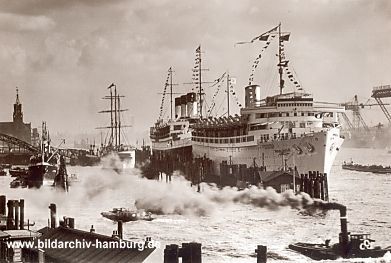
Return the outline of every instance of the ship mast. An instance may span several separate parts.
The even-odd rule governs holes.
[[[117,97],[118,101],[117,103],[118,105],[118,146],[121,146],[121,124],[120,111],[121,113],[120,106],[120,96]]]
[[[202,65],[201,60],[201,44],[197,50],[196,48],[196,55],[198,59],[198,67],[199,83],[199,90],[200,106],[199,115],[202,120],[202,110],[203,106],[202,93],[202,79],[201,74],[202,70],[201,65]]]
[[[114,124],[115,136],[115,146],[117,149],[118,145],[118,139],[117,141],[118,135],[118,127],[117,116],[118,112],[117,105],[117,92],[116,85],[114,85],[114,122],[115,126]]]
[[[98,113],[110,113],[110,126],[106,127],[99,127],[96,129],[110,129],[110,135],[109,146],[113,149],[118,150],[121,144],[121,128],[126,127],[130,127],[132,126],[122,125],[120,116],[121,112],[127,111],[129,109],[121,109],[120,104],[120,98],[126,97],[117,93],[116,85],[112,83],[108,88],[110,91],[110,95],[102,98],[110,100],[110,110],[103,110]],[[114,86],[114,96],[112,89]]]
[[[110,89],[110,109],[111,125],[111,132],[110,139],[109,141],[112,146],[113,143],[114,130],[113,113],[113,100],[112,89],[111,89],[114,85],[113,83],[107,88]]]
[[[230,114],[230,109],[229,92],[230,80],[229,73],[227,70],[227,92],[226,90],[227,94],[227,115],[229,118]]]
[[[204,94],[202,88],[202,84],[207,83],[213,83],[211,82],[203,82],[202,79],[202,71],[207,71],[210,69],[204,68],[206,69],[202,68],[201,47],[201,45],[199,45],[199,46],[196,50],[196,56],[198,68],[197,73],[198,71],[198,86],[200,103],[199,104],[199,115],[201,120],[202,118],[203,100],[202,95]]]
[[[279,74],[279,78],[280,96],[283,92],[284,84],[284,81],[282,77],[283,72],[282,61],[282,53],[281,42],[282,44],[281,35],[281,23],[279,23],[278,30],[278,51],[279,65],[278,63],[279,69],[278,68]]]
[[[169,68],[170,80],[170,118],[172,121],[173,117],[173,109],[172,111],[173,105],[173,87],[172,72],[173,72],[171,67]]]

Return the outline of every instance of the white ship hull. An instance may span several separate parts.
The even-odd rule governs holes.
[[[174,141],[172,140],[166,141],[152,142],[152,150],[165,151],[187,147],[192,145],[192,142],[190,138],[186,138],[182,139]]]
[[[214,161],[214,169],[216,174],[219,174],[219,166],[222,161],[226,161],[233,164],[246,164],[248,168],[254,165],[254,159],[257,166],[265,166],[267,170],[278,170],[284,167],[297,167],[299,173],[308,173],[308,171],[317,171],[329,174],[337,153],[343,142],[343,138],[340,137],[340,132],[339,128],[330,128],[330,129],[314,133],[304,135],[301,137],[282,140],[276,140],[261,143],[257,138],[249,142],[218,144],[220,143],[209,143],[197,141],[193,141],[193,153],[194,157],[206,157]]]

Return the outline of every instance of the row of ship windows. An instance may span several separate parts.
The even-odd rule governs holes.
[[[315,113],[311,112],[295,112],[292,114],[291,114],[288,112],[272,112],[270,113],[256,113],[255,117],[258,118],[263,118],[278,117],[282,117],[299,116],[315,116]],[[333,112],[329,112],[331,113],[326,113],[325,116],[329,117],[333,117]]]
[[[196,137],[192,137],[192,140],[197,142],[212,143],[219,143],[223,144],[232,143],[251,142],[254,141],[254,136],[252,135],[250,136],[241,137],[233,138],[210,138]],[[273,134],[273,139],[276,140],[286,140],[294,138],[296,138],[296,133],[288,134],[290,133],[282,133],[278,134]],[[266,142],[270,140],[270,138],[269,134],[265,134],[260,136],[259,142]]]
[[[197,142],[212,143],[219,143],[223,144],[232,143],[250,142],[254,141],[254,136],[252,135],[250,136],[241,137],[233,138],[210,138],[196,137],[192,137],[192,140]]]
[[[285,107],[300,106],[305,106],[309,107],[314,105],[311,103],[279,103],[278,106],[281,107]]]
[[[271,113],[256,113],[256,118],[263,118],[278,117],[282,117],[299,116],[314,116],[316,115],[312,112],[294,112],[291,116],[289,112],[273,112]],[[330,116],[332,117],[332,112]]]
[[[304,122],[299,122],[301,123],[295,122],[291,122],[287,121],[285,122],[281,122],[285,128],[302,128],[310,127],[314,124],[313,123],[312,121]],[[260,130],[264,130],[268,128],[268,126],[266,125],[253,125],[255,126],[250,126],[250,131]],[[297,126],[298,124],[298,127]]]

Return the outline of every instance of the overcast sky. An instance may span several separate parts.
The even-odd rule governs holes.
[[[127,96],[123,102],[129,110],[128,121],[134,116],[134,126],[137,131],[146,130],[158,117],[161,97],[158,93],[163,90],[168,68],[172,66],[175,70],[174,81],[181,84],[176,88],[180,91],[191,88],[182,84],[190,81],[194,64],[194,52],[198,45],[202,45],[205,66],[210,69],[204,76],[212,81],[228,69],[237,79],[236,89],[243,103],[242,90],[248,80],[253,60],[263,45],[259,43],[234,47],[234,43],[251,39],[281,23],[284,31],[292,32],[290,41],[286,45],[286,53],[304,88],[315,95],[316,100],[342,102],[351,99],[355,93],[363,100],[369,99],[372,86],[391,83],[391,1],[351,0],[271,0],[209,0],[201,1],[179,0],[175,1],[161,0],[20,0],[16,1],[0,0],[0,84],[1,90],[0,121],[11,120],[12,104],[15,99],[15,86],[19,87],[24,110],[24,119],[35,127],[39,126],[42,120],[46,120],[51,130],[76,133],[94,131],[95,127],[105,124],[103,116],[98,116],[97,111],[108,108],[100,98],[106,94],[108,85],[114,81],[122,94]],[[263,74],[260,68],[255,74]]]

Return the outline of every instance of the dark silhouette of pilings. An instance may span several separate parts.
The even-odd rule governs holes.
[[[6,197],[5,195],[1,195],[0,198],[0,213],[1,215],[5,215],[6,213]]]
[[[192,242],[190,243],[182,243],[182,247],[179,247],[179,246],[175,244],[167,245],[164,251],[164,263],[179,263],[179,258],[182,258],[182,263],[201,263],[202,261],[201,250],[201,244],[199,243]]]
[[[309,171],[308,174],[301,174],[301,184],[300,186],[301,192],[304,192],[308,194],[313,198],[320,199],[326,201],[328,201],[328,190],[327,175],[325,172],[324,174],[319,172],[320,171]]]
[[[6,229],[9,230],[13,230],[24,229],[24,200],[20,198],[19,202],[18,200],[8,200],[7,205],[8,214],[7,216]],[[4,208],[4,207],[1,209],[4,209],[4,215],[6,212]],[[5,197],[4,195],[3,201],[5,202]]]
[[[19,202],[20,216],[20,229],[22,229],[23,231],[24,227],[24,201],[22,198]]]

